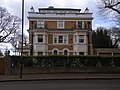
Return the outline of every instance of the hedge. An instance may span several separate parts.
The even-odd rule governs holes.
[[[60,67],[73,68],[88,67],[120,67],[120,56],[115,56],[117,57],[113,56],[22,56],[24,57],[18,56],[11,56],[12,66],[15,67],[19,67],[21,63],[22,65],[23,63],[24,67],[49,67],[47,68],[54,67]]]

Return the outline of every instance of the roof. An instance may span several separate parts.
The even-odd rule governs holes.
[[[77,11],[81,11],[81,9],[77,9],[69,8],[55,8],[52,6],[47,7],[49,8],[40,8],[37,10],[63,10],[74,11],[72,10]]]
[[[94,50],[100,53],[120,53],[120,49],[118,48],[95,48]]]

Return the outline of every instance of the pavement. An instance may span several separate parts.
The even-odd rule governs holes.
[[[32,81],[47,80],[117,80],[119,79],[120,81],[120,73],[53,73],[49,74],[28,74],[22,75],[22,78],[20,78],[20,75],[0,75],[0,82],[5,82],[20,81]]]

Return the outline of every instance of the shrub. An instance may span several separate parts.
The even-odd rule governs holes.
[[[50,68],[55,67],[64,67],[73,68],[88,67],[95,67],[99,65],[97,64],[101,64],[98,66],[106,67],[110,67],[114,64],[116,67],[120,67],[120,55],[119,57],[105,56],[31,56],[33,57],[29,56],[23,56],[22,58],[19,56],[11,56],[12,64],[13,62],[14,67],[18,67],[21,63],[26,67],[50,67],[48,68],[52,67]]]

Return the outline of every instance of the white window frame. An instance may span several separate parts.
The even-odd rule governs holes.
[[[64,48],[63,51],[63,55],[65,55],[64,52],[66,49],[68,53],[66,54],[69,55],[69,49],[68,48]]]
[[[83,21],[78,21],[77,22],[77,27],[78,29],[82,29],[83,27]],[[79,24],[82,26],[80,27],[79,28]],[[82,23],[78,23],[80,22]]]
[[[63,39],[64,41],[64,36],[63,35],[59,35],[58,38],[58,43],[61,43],[59,44],[64,43]]]
[[[44,42],[44,38],[42,34],[38,34],[38,38],[37,37],[38,43],[43,43]],[[42,35],[42,40],[43,38],[42,42],[38,42],[40,41],[38,40],[40,35],[41,37]]]
[[[57,21],[57,28],[60,29],[64,29],[64,25],[65,27],[64,22],[65,21]],[[61,24],[61,25],[60,26],[60,24]]]
[[[42,20],[38,20],[37,23],[37,28],[44,28],[44,21]]]
[[[63,40],[64,44],[68,44],[68,35],[64,35]]]
[[[52,51],[52,55],[56,55],[54,53],[55,50],[57,50],[57,55],[59,55],[59,50],[56,48],[55,47]]]
[[[53,38],[53,44],[68,44],[68,35],[54,35]],[[62,39],[62,43],[59,43],[59,36],[60,36],[64,37]],[[56,40],[55,41],[55,39],[56,39]]]
[[[78,38],[79,43],[83,44],[84,42],[85,44],[85,36],[83,35],[79,35]],[[80,42],[80,40],[83,40],[83,42]]]
[[[53,39],[54,43],[58,43],[58,36],[56,35],[54,35]]]

